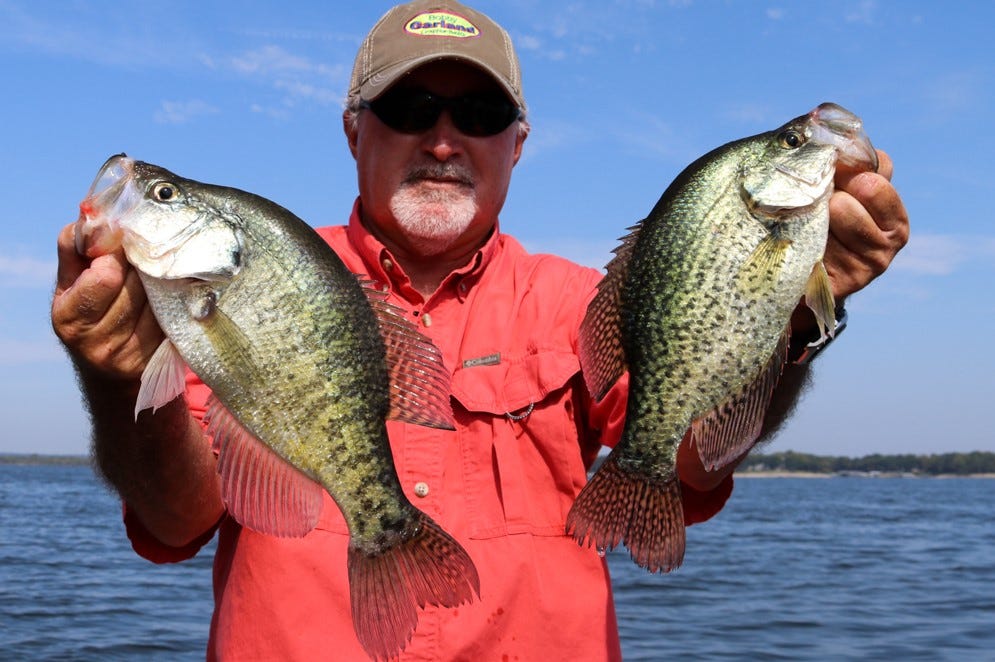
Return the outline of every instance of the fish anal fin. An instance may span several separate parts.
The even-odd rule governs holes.
[[[308,477],[283,459],[249,432],[213,395],[209,402],[206,418],[208,434],[213,436],[214,451],[218,453],[218,471],[221,477],[221,494],[230,515],[243,526],[259,532],[279,537],[303,537],[315,527],[321,514],[324,490],[321,485]]]
[[[167,338],[163,340],[150,359],[142,375],[134,413],[136,421],[140,411],[150,408],[155,412],[158,408],[163,406],[184,393],[186,365],[173,343]]]
[[[704,466],[707,470],[712,471],[725,466],[746,452],[760,435],[765,415],[770,403],[774,389],[779,381],[787,355],[789,335],[786,330],[781,336],[772,355],[753,380],[742,389],[728,398],[709,413],[692,422],[692,438]]]
[[[806,305],[813,311],[816,318],[822,340],[834,335],[836,327],[835,308],[835,301],[828,274],[821,259],[814,265],[806,287],[805,298]]]
[[[381,551],[369,552],[351,543],[348,550],[348,569],[353,620],[358,639],[371,658],[381,660],[396,658],[410,639],[418,620],[418,609],[431,605],[449,608],[470,602],[480,594],[479,579],[475,566],[463,547],[433,521],[422,513],[417,529],[413,535]]]
[[[769,293],[777,286],[787,253],[792,243],[790,240],[778,238],[773,234],[768,234],[756,247],[751,254],[743,264],[737,276],[737,280],[740,290],[754,297],[764,296]]]
[[[621,376],[627,367],[622,340],[620,320],[621,310],[621,297],[633,249],[641,227],[641,223],[630,228],[631,232],[621,239],[620,245],[614,250],[615,255],[606,267],[606,274],[597,287],[597,293],[589,304],[579,330],[579,356],[586,383],[589,391],[596,401],[600,401],[611,387]]]
[[[387,418],[431,427],[451,430],[455,429],[453,414],[450,402],[450,375],[444,364],[440,350],[405,317],[403,310],[386,302],[384,293],[372,287],[371,283],[360,278],[360,283],[377,319],[386,349],[386,359],[390,383],[390,407]]]
[[[676,475],[665,481],[622,470],[613,451],[579,494],[568,514],[566,522],[567,533],[583,546],[594,546],[599,552],[613,549],[620,543],[625,544],[634,563],[652,572],[668,572],[679,567],[683,560],[686,543],[686,534],[680,485]]]

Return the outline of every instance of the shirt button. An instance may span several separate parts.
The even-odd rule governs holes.
[[[395,265],[390,258],[384,258],[382,261],[382,265],[385,271],[391,271]]]
[[[458,287],[458,289],[461,294],[465,294],[467,291],[468,287],[465,281],[461,281]]]
[[[414,487],[414,493],[419,497],[426,497],[429,493],[429,485],[425,482],[417,482]]]
[[[422,323],[425,327],[429,327],[432,325],[432,321],[431,316],[427,313],[422,313],[421,318]]]

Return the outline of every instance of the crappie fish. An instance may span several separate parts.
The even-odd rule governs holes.
[[[273,536],[302,537],[317,525],[325,490],[341,509],[349,528],[348,568],[353,617],[358,639],[372,658],[391,658],[407,645],[423,605],[457,606],[480,594],[476,567],[462,547],[404,496],[394,465],[384,422],[388,417],[452,430],[448,379],[438,349],[375,289],[363,286],[315,231],[284,208],[248,192],[184,179],[162,168],[118,155],[105,162],[82,204],[76,228],[77,250],[93,257],[121,246],[140,276],[156,319],[167,336],[144,372],[135,412],[167,403],[184,391],[184,363],[213,390],[208,427],[218,453],[223,497],[231,515],[244,526]]]
[[[590,392],[599,400],[627,368],[630,380],[625,424],[619,442],[576,499],[567,517],[567,529],[579,543],[610,549],[624,542],[635,562],[653,572],[670,571],[682,563],[685,546],[685,525],[676,465],[677,450],[688,429],[705,467],[711,470],[727,465],[749,449],[757,437],[787,356],[790,316],[803,295],[824,335],[835,332],[834,300],[822,258],[828,235],[830,199],[837,160],[863,170],[877,169],[877,156],[857,116],[834,104],[826,103],[774,130],[726,144],[697,159],[672,182],[647,218],[622,239],[581,325],[580,359]]]

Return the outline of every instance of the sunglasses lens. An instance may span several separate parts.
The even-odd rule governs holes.
[[[490,94],[488,95],[469,95],[455,99],[451,104],[451,111],[454,123],[460,131],[469,136],[489,136],[498,134],[509,126],[518,116],[518,109],[501,94]]]
[[[443,110],[449,109],[454,125],[463,133],[470,136],[491,136],[501,132],[519,117],[519,110],[502,94],[472,94],[450,99],[433,95],[422,90],[394,89],[367,105],[382,122],[395,131],[412,134],[424,132],[435,125]]]
[[[404,133],[419,133],[432,127],[437,121],[443,109],[443,105],[439,103],[437,99],[428,93],[409,90],[394,90],[368,105],[381,121],[393,130]]]

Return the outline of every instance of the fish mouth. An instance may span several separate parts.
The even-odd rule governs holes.
[[[812,134],[811,138],[825,144],[833,145],[837,149],[839,163],[861,170],[877,171],[879,165],[877,153],[870,140],[864,131],[860,118],[839,105],[827,102],[820,105],[809,113]]]
[[[141,195],[134,183],[134,160],[122,153],[110,157],[100,169],[86,195],[79,205],[80,213],[75,225],[74,239],[77,253],[92,258],[112,252],[121,244],[122,231],[120,225],[120,219],[135,207],[141,200]]]

